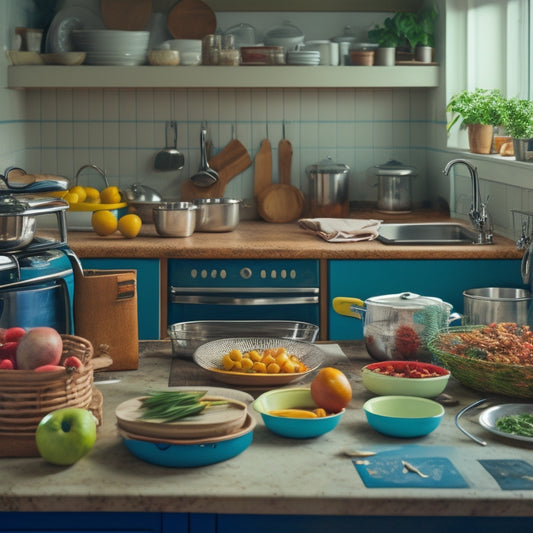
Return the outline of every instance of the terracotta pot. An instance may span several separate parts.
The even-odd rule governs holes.
[[[352,65],[373,66],[374,62],[375,51],[373,50],[367,51],[369,50],[350,50],[350,54]]]
[[[492,150],[493,140],[493,125],[469,124],[468,127],[468,135],[470,151],[471,153],[490,154]]]

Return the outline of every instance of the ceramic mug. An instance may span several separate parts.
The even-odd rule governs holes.
[[[320,52],[320,65],[331,65],[335,66],[339,64],[339,43],[326,40],[313,40],[305,43],[305,50],[315,50]]]

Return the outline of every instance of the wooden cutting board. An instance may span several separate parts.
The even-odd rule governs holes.
[[[258,213],[265,221],[275,223],[286,223],[294,221],[301,217],[304,207],[304,197],[301,191],[290,183],[290,174],[292,159],[292,145],[288,140],[282,139],[279,144],[278,151],[280,180],[280,184],[272,184],[266,188],[259,194],[257,203]]]
[[[108,29],[137,31],[144,30],[148,22],[152,12],[152,0],[101,0],[101,14],[103,22]]]
[[[206,35],[215,33],[217,24],[215,13],[208,5],[200,0],[181,0],[168,12],[167,23],[168,29],[174,38],[179,39],[201,39]]]
[[[257,201],[260,194],[272,184],[272,157],[271,144],[267,138],[266,138],[261,141],[260,147],[254,159],[254,195]]]
[[[180,195],[181,201],[192,201],[198,198],[219,198],[224,196],[226,185],[234,178],[252,165],[252,161],[248,152],[242,143],[235,138],[220,152],[208,160],[210,167],[217,171],[219,175],[219,180],[214,184],[208,187],[198,187],[189,179],[185,180],[181,186]]]

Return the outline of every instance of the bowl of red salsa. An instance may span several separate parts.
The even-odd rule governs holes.
[[[379,395],[400,395],[430,398],[436,397],[445,390],[451,373],[444,368],[433,364],[415,361],[393,361],[374,362],[362,368],[362,382],[369,391]]]

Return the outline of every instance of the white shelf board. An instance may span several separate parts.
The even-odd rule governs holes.
[[[438,83],[438,66],[394,66],[390,67],[372,66],[317,66],[313,67],[299,66],[176,66],[169,67],[153,66],[124,67],[106,66],[65,66],[40,65],[36,66],[8,66],[8,87],[12,89],[39,88],[248,88],[343,88],[370,87],[436,87]]]

